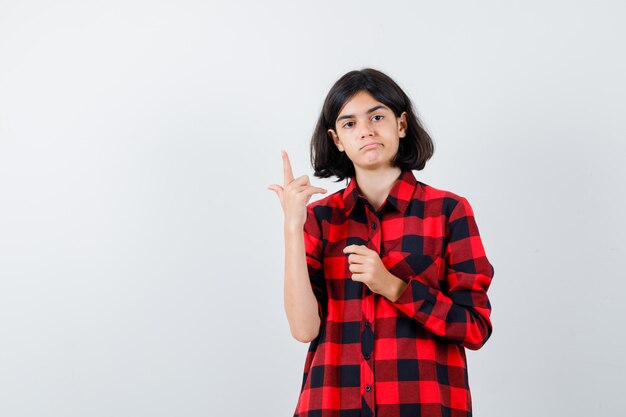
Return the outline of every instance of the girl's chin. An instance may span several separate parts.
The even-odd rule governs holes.
[[[391,160],[385,160],[381,158],[372,158],[370,159],[362,160],[354,164],[364,168],[370,169],[375,168],[392,167]]]

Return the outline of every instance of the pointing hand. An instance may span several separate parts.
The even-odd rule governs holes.
[[[306,207],[312,195],[318,193],[327,193],[326,189],[311,185],[307,174],[294,179],[290,162],[286,151],[281,151],[283,161],[284,181],[284,185],[272,184],[266,188],[275,191],[279,199],[285,215],[285,226],[294,229],[302,229],[306,220]]]

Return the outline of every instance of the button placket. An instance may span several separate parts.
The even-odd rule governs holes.
[[[361,357],[362,361],[361,366],[362,373],[361,375],[363,400],[367,404],[373,405],[375,400],[374,387],[375,378],[373,353],[374,347],[375,294],[366,286],[364,286],[364,293],[362,302],[363,322],[361,337]],[[380,253],[381,247],[381,235],[382,219],[369,203],[366,207],[366,213],[367,223],[365,223],[367,230],[367,245],[370,249]],[[366,406],[363,410],[363,416],[373,416],[373,412]]]
[[[368,204],[367,207],[367,217],[369,224],[368,231],[367,243],[367,247],[380,253],[380,233],[378,221],[380,221],[379,216],[374,211],[372,206]],[[366,286],[364,286],[364,293],[366,296],[370,296],[374,293]]]

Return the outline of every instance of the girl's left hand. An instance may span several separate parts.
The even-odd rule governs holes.
[[[377,252],[364,245],[353,245],[346,246],[343,250],[344,253],[351,253],[348,257],[350,271],[353,272],[352,277],[353,280],[362,282],[369,287],[371,291],[380,294],[393,301],[397,299],[402,290],[406,284],[399,278],[389,272],[383,263]]]

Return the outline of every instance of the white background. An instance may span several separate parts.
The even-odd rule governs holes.
[[[290,416],[295,409],[307,346],[291,338],[283,306],[283,215],[277,196],[265,186],[283,181],[280,149],[288,150],[296,176],[309,174],[313,183],[335,192],[347,184],[313,178],[308,146],[324,97],[336,79],[348,71],[370,66],[387,73],[408,93],[436,144],[435,154],[423,171],[413,171],[420,181],[469,198],[495,275],[490,291],[494,334],[481,350],[467,352],[475,416],[624,416],[625,333],[624,213],[626,60],[624,54],[626,5],[620,1],[334,2],[99,1],[0,1],[0,6],[0,415],[4,417]]]

